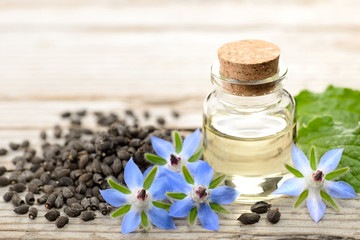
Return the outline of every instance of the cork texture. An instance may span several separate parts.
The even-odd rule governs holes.
[[[242,40],[228,43],[219,48],[218,52],[218,56],[220,64],[220,72],[227,77],[235,80],[244,81],[255,81],[265,79],[274,75],[277,73],[280,54],[280,48],[272,43],[260,40]],[[224,83],[224,88],[234,94],[250,96],[255,95],[263,95],[271,92],[275,84],[253,85],[245,85]]]

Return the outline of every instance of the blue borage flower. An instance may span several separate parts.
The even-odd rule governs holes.
[[[110,179],[108,179],[109,184],[114,189],[100,190],[100,192],[106,202],[115,207],[121,207],[112,214],[112,217],[117,217],[126,214],[122,221],[122,233],[124,234],[134,231],[140,224],[146,229],[150,229],[151,225],[150,222],[160,228],[167,229],[175,229],[175,224],[165,209],[169,209],[171,205],[156,201],[166,198],[165,197],[166,186],[163,178],[156,178],[157,167],[155,167],[150,171],[145,179],[143,175],[138,167],[131,158],[126,165],[124,171],[124,178],[128,188],[125,187],[117,183]]]
[[[179,200],[171,205],[169,215],[175,217],[184,217],[189,215],[189,221],[190,225],[193,225],[196,219],[197,215],[204,228],[211,230],[218,230],[219,224],[218,216],[214,211],[222,213],[231,213],[219,204],[228,204],[233,202],[238,197],[239,193],[236,189],[227,186],[223,186],[216,188],[224,179],[226,175],[223,175],[213,180],[212,180],[214,171],[208,164],[207,162],[201,162],[195,170],[194,178],[189,172],[185,166],[182,167],[184,178],[178,173],[169,171],[168,176],[172,184],[179,186],[180,192],[178,193],[167,193],[168,197]]]
[[[347,172],[350,168],[343,168],[335,170],[339,163],[343,152],[343,148],[339,149],[333,149],[325,153],[321,158],[318,164],[316,160],[314,147],[311,149],[310,162],[307,158],[304,153],[293,144],[292,149],[292,159],[296,169],[286,164],[287,169],[297,177],[286,180],[273,194],[285,194],[295,196],[299,196],[295,203],[294,208],[298,207],[307,198],[306,205],[311,216],[316,223],[323,217],[326,207],[323,201],[324,200],[331,206],[336,209],[340,209],[339,208],[332,198],[357,198],[358,196],[352,187],[347,183],[343,181],[329,181],[342,175]]]
[[[199,148],[201,141],[201,134],[199,128],[192,133],[182,142],[181,138],[178,132],[174,131],[173,136],[174,145],[167,141],[157,137],[151,135],[151,140],[154,150],[157,155],[149,154],[150,153],[145,154],[145,158],[159,167],[158,173],[159,177],[166,177],[168,171],[178,172],[178,173],[182,174],[182,166],[186,166],[189,171],[193,173],[198,165],[203,161],[199,159],[202,153],[202,147]],[[168,186],[170,190],[177,190],[176,186]],[[147,175],[152,168],[148,168],[144,174]]]

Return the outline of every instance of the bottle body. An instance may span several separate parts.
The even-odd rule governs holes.
[[[217,174],[226,174],[227,178],[224,184],[237,188],[241,193],[239,200],[245,202],[250,202],[275,197],[270,195],[276,188],[278,183],[288,177],[285,164],[291,164],[291,149],[295,131],[294,114],[295,103],[290,94],[283,89],[279,81],[270,93],[256,96],[240,96],[230,93],[220,86],[207,96],[204,105],[203,123],[204,145],[204,158],[214,169]]]

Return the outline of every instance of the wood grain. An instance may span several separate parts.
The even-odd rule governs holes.
[[[174,109],[181,113],[180,119],[167,118],[167,126],[173,128],[196,128],[201,126],[202,102],[212,88],[209,78],[210,66],[216,58],[216,51],[223,43],[239,39],[256,38],[273,42],[282,48],[281,58],[289,66],[289,77],[285,87],[294,95],[304,88],[319,92],[330,84],[360,89],[360,34],[359,1],[322,0],[268,1],[253,0],[205,1],[81,0],[2,0],[0,4],[0,146],[7,146],[8,142],[29,139],[36,148],[40,145],[39,129],[50,131],[54,124],[67,125],[58,117],[63,110],[115,111],[121,115],[126,108],[133,108],[140,116],[145,109],[151,109],[152,117],[149,121],[142,120],[144,124],[154,124],[157,116],[167,115]],[[249,205],[233,204],[229,206],[232,214],[220,217],[220,228],[218,232],[203,230],[198,222],[196,226],[188,227],[186,219],[176,219],[177,230],[166,231],[155,228],[146,233],[139,230],[129,235],[120,235],[121,220],[98,215],[94,222],[83,223],[78,219],[70,219],[70,224],[60,230],[44,219],[45,209],[41,205],[39,215],[35,221],[14,215],[11,206],[0,199],[0,239],[212,239],[360,239],[360,202],[356,200],[339,200],[340,212],[327,207],[325,218],[315,225],[303,204],[297,211],[292,208],[295,198],[285,197],[272,202],[282,213],[281,221],[274,225],[267,222],[264,215],[256,225],[243,226],[235,219],[242,213],[248,211]],[[8,156],[0,157],[0,164],[12,168],[11,160],[17,153],[10,152]],[[90,117],[83,123],[89,127],[94,127],[94,119]],[[7,188],[0,188],[1,197]]]

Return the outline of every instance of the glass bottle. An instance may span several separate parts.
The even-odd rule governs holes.
[[[277,196],[271,195],[279,182],[286,180],[288,175],[284,164],[291,164],[291,148],[294,137],[295,129],[294,114],[295,102],[291,95],[282,87],[286,79],[287,66],[278,60],[269,65],[269,55],[260,68],[249,69],[249,63],[246,67],[244,80],[240,80],[243,63],[234,57],[228,58],[241,63],[230,68],[228,64],[222,67],[220,61],[216,61],[211,68],[211,80],[216,89],[208,95],[204,104],[203,124],[204,144],[204,158],[214,169],[216,174],[227,174],[225,184],[237,188],[241,193],[238,201],[247,202],[270,199]],[[253,49],[245,43],[246,51],[239,51],[243,54],[246,53],[260,63],[263,59],[257,57],[259,49]],[[243,41],[239,41],[232,54],[237,54],[238,48],[244,48]],[[243,40],[266,44],[260,46],[260,50],[267,47],[269,43],[257,40]],[[268,67],[276,67],[273,72],[263,69]],[[236,80],[225,75],[239,76]],[[271,75],[263,79],[257,79],[267,75]],[[246,58],[246,56],[240,56],[240,60]],[[258,73],[263,70],[268,73]],[[228,73],[235,70],[234,74]],[[252,60],[251,64],[257,64]]]

